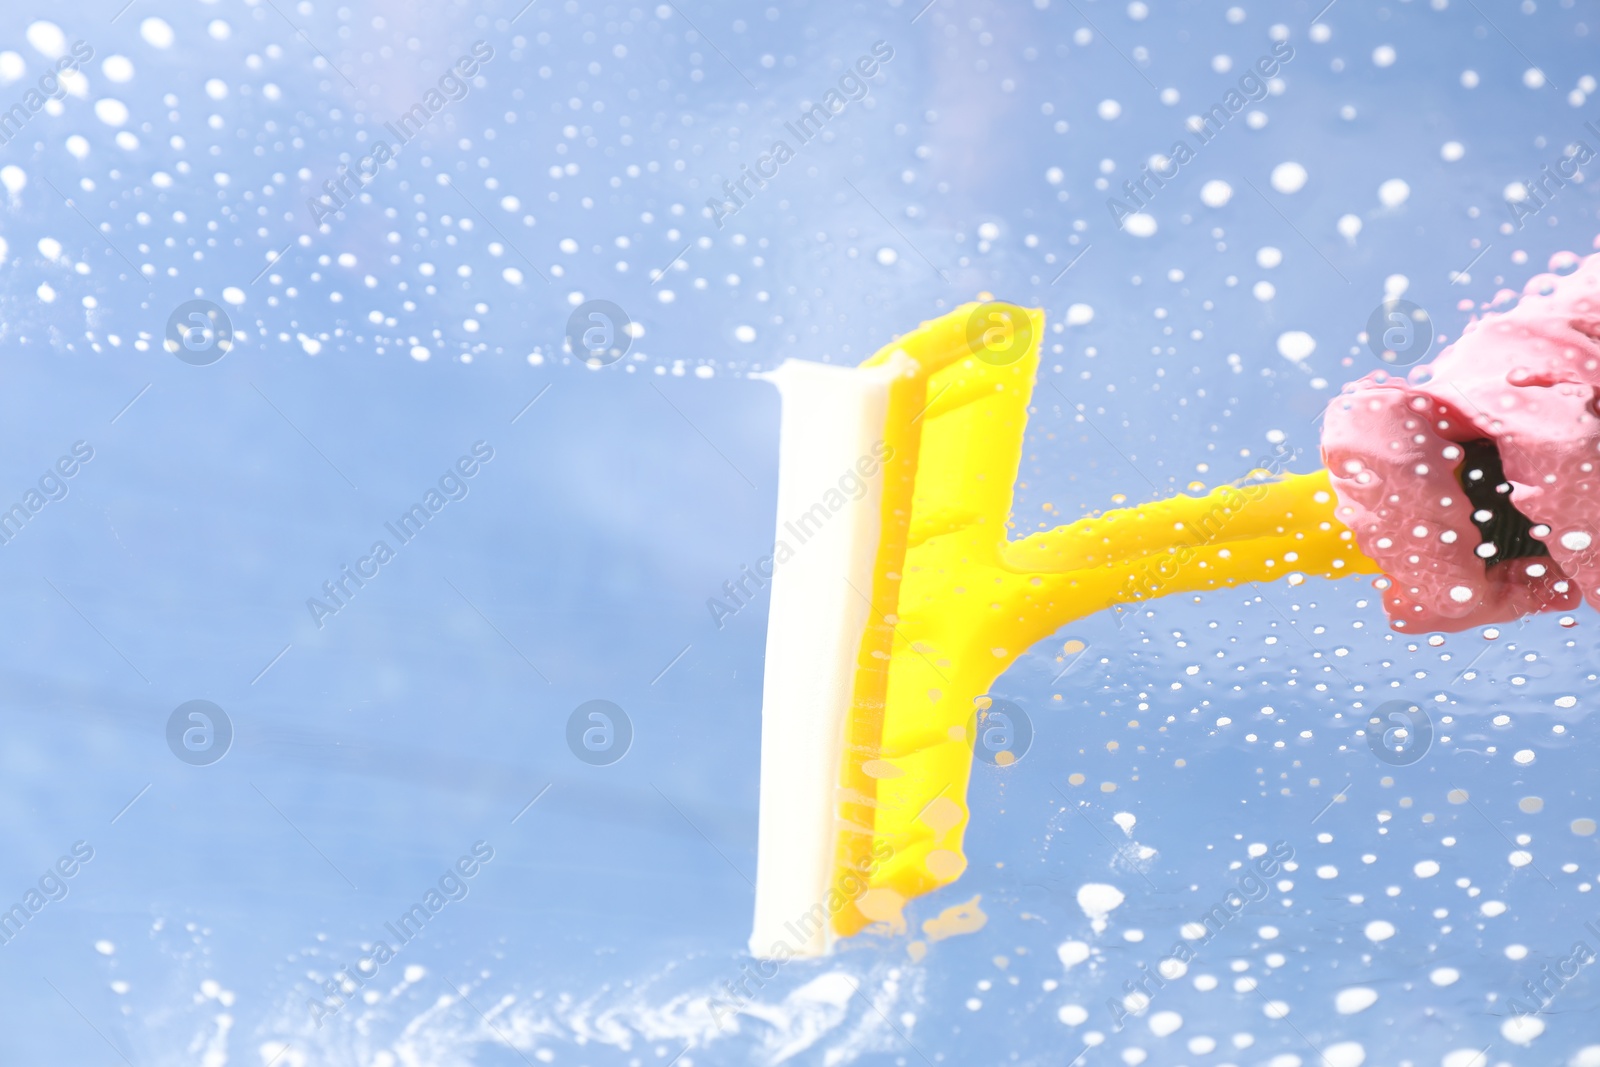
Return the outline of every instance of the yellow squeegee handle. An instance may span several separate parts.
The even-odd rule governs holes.
[[[1274,478],[1260,471],[1240,484],[1111,511],[1012,541],[1007,533],[1044,323],[1043,312],[1002,304],[968,304],[888,345],[864,365],[893,361],[908,368],[891,389],[884,439],[895,449],[884,470],[880,540],[875,562],[869,622],[859,648],[836,820],[838,845],[830,911],[836,935],[847,936],[874,922],[901,930],[903,903],[955,880],[967,866],[963,847],[975,714],[985,707],[990,686],[1025,650],[1079,619],[1120,603],[1297,575],[1333,577],[1377,571],[1336,517],[1326,471]],[[999,319],[1016,348],[999,360],[982,359],[974,314]]]

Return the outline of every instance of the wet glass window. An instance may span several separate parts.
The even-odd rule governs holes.
[[[14,9],[0,27],[0,588],[8,625],[0,828],[0,1061],[275,1066],[957,1064],[1600,1067],[1596,821],[1593,606],[1600,602],[1600,282],[1594,1],[1183,5],[1118,0],[606,3],[574,0],[102,0]]]

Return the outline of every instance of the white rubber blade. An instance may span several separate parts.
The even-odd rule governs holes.
[[[882,467],[873,446],[881,451],[892,367],[847,368],[791,359],[767,376],[780,390],[782,410],[776,540],[794,554],[776,566],[772,582],[763,692],[757,891],[750,951],[757,958],[821,956],[829,951],[833,932],[825,902],[835,862],[835,813],[856,658],[866,623],[880,526]]]

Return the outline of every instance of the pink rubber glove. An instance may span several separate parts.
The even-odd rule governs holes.
[[[1543,274],[1530,280],[1517,307],[1477,319],[1431,363],[1413,370],[1408,381],[1379,371],[1347,386],[1326,410],[1321,449],[1338,499],[1338,516],[1390,580],[1383,602],[1393,628],[1404,632],[1455,631],[1543,611],[1572,609],[1583,599],[1600,608],[1600,420],[1596,411],[1600,381],[1600,255],[1590,255],[1570,275]]]

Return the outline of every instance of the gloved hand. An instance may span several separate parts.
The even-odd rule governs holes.
[[[1460,630],[1543,611],[1572,609],[1583,599],[1600,608],[1600,421],[1596,400],[1600,379],[1600,255],[1590,255],[1568,276],[1544,274],[1530,280],[1517,307],[1472,321],[1459,340],[1403,380],[1378,371],[1346,387],[1326,410],[1321,450],[1338,500],[1337,515],[1390,580],[1383,601],[1393,629],[1411,633]]]

